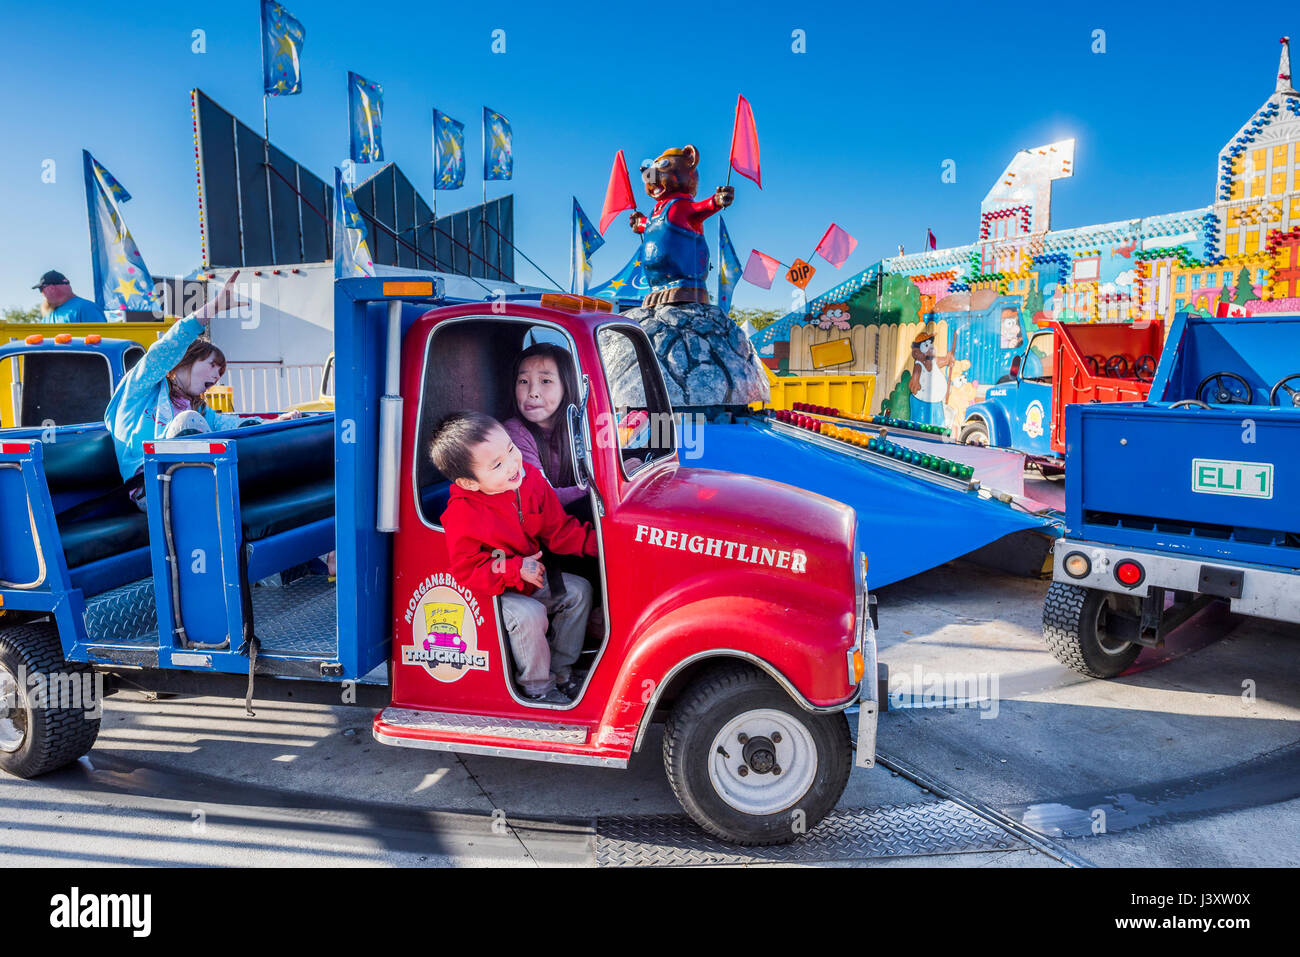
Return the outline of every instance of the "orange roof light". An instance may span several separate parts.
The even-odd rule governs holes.
[[[44,341],[44,336],[40,334],[30,334],[25,339],[25,344],[32,345],[41,345]]]
[[[60,333],[55,336],[55,342],[59,344],[69,344],[72,340],[71,334],[67,333]]]
[[[573,312],[593,311],[604,312],[613,312],[612,302],[594,297],[557,293],[548,293],[541,296],[540,305],[544,308],[550,308]]]
[[[396,281],[385,281],[382,286],[383,296],[404,297],[423,297],[428,298],[434,296],[434,284],[430,282]]]
[[[89,345],[98,345],[102,340],[101,335],[94,333],[85,335],[84,342]]]

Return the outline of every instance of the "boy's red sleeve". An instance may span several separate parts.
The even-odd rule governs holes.
[[[442,518],[452,572],[461,585],[473,591],[493,596],[499,595],[509,588],[528,594],[535,588],[520,577],[523,560],[521,556],[506,556],[499,562],[487,544],[469,534],[468,529],[472,527],[472,516],[463,508],[453,502],[444,512]]]
[[[566,512],[553,489],[544,480],[539,488],[542,500],[542,526],[539,537],[550,551],[557,554],[567,554],[594,557],[599,553],[595,528],[589,523],[581,522]]]

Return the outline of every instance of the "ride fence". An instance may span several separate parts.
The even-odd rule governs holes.
[[[286,364],[275,362],[230,361],[224,383],[230,387],[234,413],[280,413],[299,403],[311,401],[318,398],[325,368],[324,364]]]

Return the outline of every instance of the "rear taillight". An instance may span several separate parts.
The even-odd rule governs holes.
[[[1116,564],[1114,570],[1114,577],[1121,584],[1129,588],[1137,587],[1145,578],[1145,571],[1139,563],[1130,559],[1125,559]]]

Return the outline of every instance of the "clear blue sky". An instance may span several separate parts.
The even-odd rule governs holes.
[[[326,179],[347,153],[346,71],[352,69],[385,86],[384,150],[418,185],[431,180],[430,111],[434,105],[466,123],[470,157],[479,156],[481,105],[499,110],[513,122],[516,165],[513,183],[489,184],[488,195],[516,194],[516,242],[552,275],[566,284],[571,194],[596,219],[614,152],[622,147],[630,163],[688,141],[702,151],[701,195],[724,180],[736,93],[752,101],[761,142],[764,189],[736,176],[737,199],[726,220],[742,261],[753,246],[786,262],[809,253],[832,220],[860,241],[842,271],[818,260],[811,296],[905,244],[915,252],[930,226],[944,247],[975,239],[979,202],[1016,149],[1077,136],[1076,178],[1055,184],[1054,225],[1064,227],[1192,208],[1212,201],[1217,151],[1273,89],[1281,34],[1300,31],[1300,14],[1286,16],[1283,3],[1240,14],[1219,4],[1095,3],[1028,9],[1020,4],[909,4],[881,12],[863,3],[685,3],[665,7],[564,2],[421,3],[284,0],[306,29],[303,95],[271,100],[271,133],[276,145]],[[6,106],[0,120],[0,306],[30,305],[39,273],[59,267],[83,295],[92,289],[80,151],[87,147],[134,196],[123,213],[153,274],[184,274],[200,263],[188,91],[197,85],[254,128],[261,123],[258,0],[230,4],[138,1],[122,7],[78,1],[7,7],[0,56]],[[592,262],[596,281],[604,280],[626,261],[636,242],[621,218]],[[780,279],[768,293],[742,282],[735,299],[738,306],[787,307],[791,288]],[[440,214],[478,202],[481,171],[472,160],[464,191],[438,194]],[[664,8],[683,23],[657,31],[648,20]],[[506,29],[507,53],[489,52],[494,28]],[[958,164],[955,185],[939,180],[945,158]],[[206,30],[206,54],[190,52],[194,29]],[[41,183],[42,160],[57,162],[56,183]],[[790,52],[794,29],[806,31],[807,53]],[[1105,30],[1106,53],[1091,53],[1094,29]],[[520,281],[543,281],[519,259]]]

